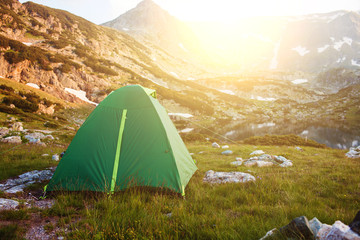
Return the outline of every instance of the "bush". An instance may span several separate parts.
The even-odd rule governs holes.
[[[0,89],[6,91],[6,92],[10,92],[13,93],[14,91],[14,89],[13,88],[3,84],[1,86],[0,84]]]
[[[3,103],[8,105],[13,104],[18,108],[22,109],[25,112],[36,112],[38,109],[38,105],[34,103],[28,101],[24,99],[11,96],[10,96],[3,98]]]

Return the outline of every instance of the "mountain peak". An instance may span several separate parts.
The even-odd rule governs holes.
[[[149,6],[159,6],[152,0],[144,0],[139,3],[138,4],[136,7]]]

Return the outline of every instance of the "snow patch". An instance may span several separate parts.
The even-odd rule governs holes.
[[[174,72],[170,72],[170,74],[171,74],[177,78],[180,79],[179,75]]]
[[[178,46],[183,50],[186,52],[189,52],[184,46],[182,43],[179,43]]]
[[[341,63],[345,61],[346,59],[346,57],[341,57],[343,58],[339,58],[336,62],[337,63]]]
[[[229,90],[217,90],[223,93],[231,95],[235,95],[235,93],[233,91]]]
[[[264,98],[260,96],[255,96],[251,95],[251,99],[253,99],[261,101],[274,101],[277,99],[275,98]]]
[[[29,42],[22,42],[24,45],[29,46],[33,45],[33,43]]]
[[[307,47],[303,47],[299,45],[300,46],[298,46],[294,48],[291,49],[295,51],[301,56],[303,56],[310,52],[310,51],[305,48]]]
[[[188,133],[194,130],[194,128],[186,128],[179,131],[181,133]]]
[[[196,79],[191,77],[190,77],[186,80],[191,80],[192,81]]]
[[[297,80],[293,80],[292,83],[295,84],[302,84],[308,82],[308,80],[306,79],[295,79]]]
[[[122,30],[126,31],[130,31],[129,30],[128,28],[122,28]]]
[[[360,67],[360,63],[358,63],[355,59],[354,61],[352,58],[351,63],[353,66],[357,66]]]
[[[268,127],[272,127],[276,125],[275,123],[271,122],[267,123],[257,124],[257,128],[260,129],[258,128]]]
[[[93,104],[97,106],[98,104],[89,100],[86,96],[86,92],[81,90],[77,90],[69,88],[65,88],[65,91],[70,93],[71,94],[75,95],[77,97],[82,100],[91,104]]]
[[[190,118],[194,116],[193,115],[185,113],[168,113],[169,116],[178,116],[186,118]]]
[[[340,51],[340,50],[345,43],[349,45],[350,47],[353,41],[351,38],[347,37],[343,37],[342,40],[335,42],[333,47],[334,47],[335,50]]]
[[[276,43],[274,50],[274,55],[270,63],[269,69],[276,69],[278,65],[278,63],[277,58],[280,46],[280,41]]]
[[[27,83],[26,85],[37,89],[41,89],[40,88],[37,84],[32,83]]]
[[[317,49],[318,53],[324,52],[328,47],[329,47],[331,46],[327,44],[325,45],[324,46]]]

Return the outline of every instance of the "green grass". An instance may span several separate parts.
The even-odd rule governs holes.
[[[231,156],[221,156],[222,149],[213,149],[210,144],[188,143],[188,150],[193,153],[199,169],[194,175],[186,188],[186,200],[176,194],[158,189],[144,189],[134,188],[109,196],[105,193],[75,193],[61,192],[47,197],[56,199],[55,206],[46,210],[39,210],[42,218],[56,219],[56,224],[46,229],[50,231],[58,227],[62,229],[60,235],[66,235],[70,239],[258,239],[271,229],[280,227],[290,222],[293,218],[304,215],[310,219],[314,217],[327,224],[332,224],[338,219],[346,224],[350,223],[358,210],[360,203],[359,174],[360,160],[344,158],[344,150],[324,148],[302,147],[303,151],[299,151],[293,146],[270,146],[230,145],[230,149],[235,153]],[[293,161],[294,167],[282,168],[278,166],[264,168],[236,166],[230,164],[236,157],[249,158],[249,154],[258,148],[269,154],[283,156]],[[233,184],[213,185],[205,183],[201,180],[209,169],[217,171],[233,171],[250,172],[256,177],[256,182],[241,184]],[[51,163],[37,160],[39,149],[32,150],[29,145],[28,154],[14,152],[6,153],[8,161],[22,162],[16,158],[24,158],[23,162],[34,166],[27,169],[38,169]],[[4,160],[0,158],[0,163],[10,169],[10,164],[3,164]],[[166,216],[171,212],[171,217]],[[63,231],[67,228],[68,232]]]
[[[59,154],[66,149],[63,147],[52,146],[44,147],[33,145],[25,145],[27,144],[17,145],[0,143],[0,181],[10,178],[29,171],[36,170],[41,170],[51,166],[57,165],[57,162],[51,160],[51,156],[54,154]],[[45,157],[40,156],[45,153],[49,154],[49,156]]]

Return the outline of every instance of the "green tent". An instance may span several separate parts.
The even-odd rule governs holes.
[[[125,189],[131,186],[140,186],[163,187],[184,194],[185,187],[197,168],[188,151],[167,113],[155,97],[155,91],[135,85],[120,88],[113,92],[100,103],[89,116],[78,131],[65,153],[47,187],[47,191],[63,190],[78,191],[95,191],[112,192]]]

